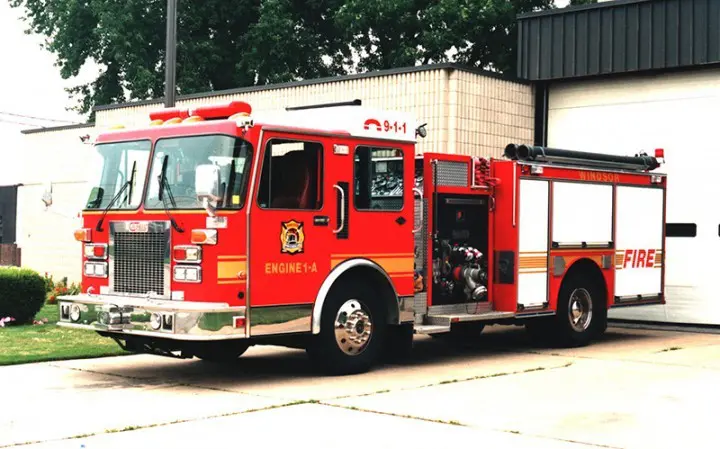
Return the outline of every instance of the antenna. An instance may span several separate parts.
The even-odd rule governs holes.
[[[351,101],[330,103],[324,103],[312,105],[299,106],[293,107],[285,107],[286,111],[290,111],[312,109],[327,108],[345,106],[362,106],[362,100],[356,99]]]

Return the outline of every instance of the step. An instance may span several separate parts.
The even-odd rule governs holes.
[[[515,316],[515,312],[503,312],[491,311],[493,312],[488,312],[476,314],[454,314],[430,315],[426,317],[426,323],[429,325],[433,325],[449,327],[451,323],[460,322],[483,321],[491,321],[503,319],[512,318]]]
[[[420,334],[431,334],[449,332],[451,327],[448,325],[435,325],[421,324],[419,325],[415,325],[414,328],[415,333]]]

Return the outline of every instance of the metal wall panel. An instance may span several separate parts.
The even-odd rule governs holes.
[[[720,251],[720,211],[712,195],[709,207],[701,206],[698,199],[720,191],[720,180],[712,163],[705,163],[716,155],[720,147],[714,140],[720,88],[720,67],[706,70],[666,74],[658,77],[632,76],[613,79],[580,80],[555,84],[550,87],[548,146],[619,155],[632,155],[642,151],[652,154],[655,148],[664,148],[665,162],[657,171],[668,174],[666,222],[675,225],[668,229],[664,261],[667,305],[623,308],[609,312],[611,318],[664,322],[720,325],[720,303],[717,296],[717,274],[720,270],[717,255]],[[647,233],[643,225],[632,217],[622,218]],[[691,232],[672,232],[676,228],[689,228]]]
[[[648,70],[673,69],[703,64],[720,63],[720,0],[619,0],[522,15],[518,19],[518,78],[529,80],[553,80]]]

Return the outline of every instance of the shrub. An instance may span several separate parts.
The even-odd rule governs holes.
[[[71,283],[68,287],[67,282],[67,278],[63,278],[63,281],[58,282],[53,286],[47,294],[47,304],[56,304],[59,296],[72,295],[76,295],[80,294],[81,290],[81,284]]]
[[[16,324],[30,324],[45,302],[45,280],[36,272],[32,270],[20,268],[10,268],[0,267],[0,318],[9,317],[14,319]]]

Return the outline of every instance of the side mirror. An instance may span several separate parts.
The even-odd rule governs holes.
[[[219,167],[212,164],[206,164],[197,166],[195,173],[195,189],[198,200],[201,200],[209,215],[213,216],[217,202],[221,199],[219,195],[221,180]]]
[[[416,128],[416,132],[415,133],[417,137],[418,135],[422,138],[425,138],[427,135],[426,123],[425,123]]]
[[[90,193],[87,205],[88,208],[99,208],[102,203],[102,200],[104,196],[104,189],[100,187],[93,187]]]
[[[46,183],[44,187],[44,191],[41,198],[46,207],[46,208],[51,206],[52,204],[52,183]]]

